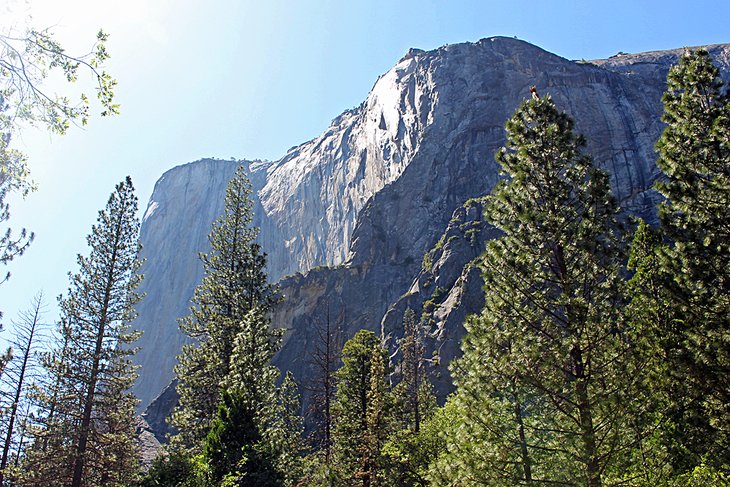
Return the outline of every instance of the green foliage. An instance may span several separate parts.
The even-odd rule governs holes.
[[[704,464],[701,464],[688,473],[675,480],[671,485],[674,487],[698,487],[702,486],[725,487],[730,486],[730,475],[726,472],[722,472]]]
[[[134,436],[136,399],[129,391],[136,378],[136,370],[130,359],[136,350],[129,345],[140,335],[129,331],[129,323],[135,316],[133,306],[140,297],[135,290],[141,278],[137,273],[139,263],[137,259],[139,222],[137,218],[137,200],[131,180],[128,178],[117,186],[86,240],[91,250],[88,257],[78,256],[79,272],[70,276],[70,287],[66,296],[59,301],[62,316],[59,326],[59,348],[43,358],[49,376],[36,393],[38,425],[32,430],[32,444],[24,465],[29,481],[46,485],[126,485],[135,479],[137,472],[137,445]]]
[[[425,253],[422,261],[422,269],[426,271],[426,272],[430,272],[431,271],[433,266],[432,254],[429,250],[429,252]]]
[[[95,83],[102,116],[113,115],[119,113],[119,105],[114,103],[114,89],[117,83],[102,67],[109,57],[106,47],[108,35],[102,31],[98,32],[95,43],[89,53],[81,55],[69,55],[49,31],[30,29],[23,33],[4,32],[0,34],[0,101],[8,105],[8,113],[0,118],[0,131],[6,133],[15,131],[17,122],[21,121],[42,125],[62,135],[75,122],[86,125],[89,115],[89,98],[83,92],[78,94],[78,101],[72,101],[68,96],[49,93],[43,90],[43,82],[53,72],[59,72],[67,83],[75,83],[82,72],[87,72]]]
[[[0,223],[7,221],[10,216],[7,198],[12,192],[24,196],[35,187],[29,178],[29,171],[25,154],[10,148],[11,138],[21,132],[22,124],[41,125],[56,133],[64,134],[72,122],[87,123],[89,114],[89,99],[84,93],[79,93],[79,102],[73,102],[69,97],[52,94],[44,90],[43,84],[51,72],[60,72],[68,83],[74,83],[81,72],[87,71],[96,82],[97,95],[102,108],[102,115],[110,115],[118,113],[119,106],[113,102],[116,82],[102,67],[109,56],[105,46],[108,36],[101,31],[97,34],[96,42],[89,54],[79,56],[69,55],[47,29],[42,31],[31,29],[21,34],[10,31],[0,32]],[[22,255],[33,239],[34,234],[23,229],[16,236],[8,228],[0,238],[0,264],[6,264],[15,257]]]
[[[298,391],[291,375],[286,376],[280,388],[276,386],[280,373],[270,362],[280,346],[283,330],[273,328],[267,315],[276,299],[274,287],[266,283],[265,257],[255,239],[259,230],[251,227],[252,217],[251,187],[243,168],[239,169],[227,188],[224,214],[216,222],[210,235],[211,253],[201,256],[206,273],[200,286],[196,289],[190,316],[180,321],[181,329],[197,341],[184,347],[176,371],[179,381],[180,402],[173,415],[173,422],[180,432],[174,442],[191,452],[201,451],[210,485],[293,485],[301,474],[301,441],[302,429]]]
[[[423,309],[422,318],[425,318],[429,315],[435,311],[435,310],[441,303],[446,296],[446,289],[441,287],[437,287],[434,291],[429,299],[425,301],[423,305]]]
[[[662,335],[673,338],[667,347],[673,379],[681,381],[683,388],[670,391],[673,420],[687,428],[677,441],[685,447],[674,455],[676,466],[681,469],[690,468],[708,457],[714,466],[730,466],[730,433],[727,427],[730,422],[730,245],[730,109],[728,94],[706,50],[687,51],[668,74],[662,121],[668,124],[657,145],[659,156],[657,164],[667,177],[657,182],[657,188],[667,199],[660,207],[661,228],[673,243],[662,250],[658,288],[661,296],[646,294],[645,300],[654,299],[654,307],[670,307],[672,321],[657,319],[654,324]]]
[[[386,374],[387,350],[383,348],[378,337],[371,331],[361,330],[344,345],[342,352],[342,367],[336,372],[337,390],[335,403],[333,407],[334,424],[333,439],[334,464],[339,482],[347,484],[358,480],[364,483],[375,481],[380,465],[379,448],[387,432],[387,412],[390,400],[387,393]]]
[[[303,454],[305,449],[303,440],[304,426],[301,414],[301,405],[299,389],[292,373],[288,371],[277,391],[277,403],[273,420],[267,429],[268,440],[276,454],[276,469],[283,477],[284,485],[293,486],[304,476]]]
[[[392,391],[392,430],[381,450],[382,462],[387,473],[384,479],[384,485],[426,485],[425,474],[434,452],[434,436],[432,431],[423,431],[424,424],[431,418],[436,408],[436,402],[432,387],[427,374],[424,342],[426,333],[425,327],[417,321],[414,311],[407,308],[403,320],[403,337],[398,341],[400,360],[397,369],[399,381]]]
[[[190,457],[181,451],[174,451],[167,455],[159,455],[152,463],[148,472],[137,484],[138,487],[200,487],[205,485],[207,476],[204,472],[201,472],[199,459]]]
[[[0,223],[8,221],[10,217],[10,208],[6,200],[12,193],[18,193],[24,197],[34,188],[29,179],[29,173],[25,156],[18,151],[9,148],[10,134],[3,133],[0,125]],[[0,238],[0,264],[7,264],[17,256],[23,255],[35,236],[22,228],[19,235],[15,236],[9,228]],[[0,98],[0,121],[3,109],[2,98]],[[9,273],[0,281],[3,282],[9,278]]]
[[[281,485],[281,480],[261,439],[261,435],[256,422],[256,413],[240,392],[231,393],[224,391],[212,426],[203,443],[203,456],[209,469],[209,478],[211,485]]]
[[[593,166],[589,158],[580,153],[585,140],[573,134],[573,121],[557,110],[550,97],[524,102],[507,124],[508,143],[496,156],[507,178],[495,187],[484,212],[488,221],[504,232],[504,237],[490,242],[482,260],[486,304],[482,314],[467,321],[462,357],[450,366],[458,392],[449,400],[451,410],[458,417],[447,439],[447,453],[437,463],[434,477],[460,484],[517,485],[533,481],[600,485],[602,480],[621,481],[624,467],[620,453],[635,446],[636,435],[629,431],[630,404],[642,395],[639,378],[641,370],[628,335],[621,310],[625,295],[621,264],[624,258],[624,233],[617,219],[617,207],[610,193],[607,175]]]
[[[426,421],[422,427],[417,433],[410,430],[400,430],[391,434],[381,450],[385,474],[382,485],[391,486],[425,486],[430,484],[427,478],[428,467],[435,458],[440,454],[443,443],[436,429],[430,427],[430,421]]]
[[[268,331],[268,322],[264,317],[274,301],[275,289],[266,282],[265,266],[266,260],[259,244],[255,242],[259,230],[250,226],[253,218],[250,183],[242,166],[230,181],[226,193],[224,213],[214,224],[209,238],[211,248],[210,253],[201,255],[205,272],[204,278],[195,291],[190,315],[180,320],[180,328],[194,342],[183,347],[176,370],[180,400],[171,420],[180,432],[175,441],[195,450],[209,430],[224,386],[233,389],[239,386],[252,389],[245,400],[259,401],[258,379],[273,384],[275,372],[267,364],[278,345],[278,334]],[[244,360],[233,373],[231,367],[235,346],[239,349],[238,360]],[[257,369],[247,367],[252,364],[267,366],[259,378]],[[257,380],[246,384],[246,379],[255,375]],[[248,354],[248,350],[253,350],[253,355]],[[263,346],[261,350],[253,349]]]

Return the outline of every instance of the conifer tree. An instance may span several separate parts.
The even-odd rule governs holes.
[[[33,378],[37,368],[37,353],[38,343],[42,338],[47,327],[42,318],[45,308],[42,291],[32,299],[31,309],[21,313],[19,321],[14,323],[15,336],[13,342],[13,346],[18,358],[9,368],[3,378],[3,382],[8,385],[10,400],[5,426],[2,454],[0,461],[0,486],[5,478],[4,471],[9,464],[11,449],[16,439],[16,423],[20,417],[24,404],[27,410],[27,381]]]
[[[383,462],[381,458],[381,449],[389,432],[389,415],[390,402],[388,386],[386,379],[385,357],[376,351],[372,356],[371,363],[369,391],[367,397],[368,401],[366,415],[366,426],[364,452],[361,470],[358,475],[371,486],[380,486],[383,478],[388,473],[383,470]]]
[[[280,388],[276,384],[280,375],[279,370],[270,362],[278,349],[283,330],[272,328],[269,320],[259,308],[254,308],[246,315],[240,324],[241,328],[235,339],[228,375],[223,382],[223,388],[236,398],[241,411],[250,417],[253,432],[250,443],[243,446],[256,452],[257,462],[267,467],[263,472],[249,471],[248,476],[257,480],[244,485],[261,485],[265,482],[283,482],[297,477],[298,463],[301,453],[300,445],[302,430],[299,418],[298,390],[291,374],[287,374]]]
[[[404,313],[403,322],[403,337],[398,341],[401,360],[398,368],[400,380],[394,389],[393,393],[398,419],[398,427],[402,429],[408,429],[417,434],[420,430],[421,423],[432,413],[436,405],[432,387],[427,375],[424,338],[425,331],[416,318],[415,312],[410,308]]]
[[[279,348],[283,329],[277,328],[272,330],[270,321],[260,308],[252,308],[239,323],[240,329],[233,342],[233,348],[229,361],[229,371],[222,383],[225,389],[238,392],[242,400],[258,418],[257,423],[262,427],[270,421],[274,414],[277,398],[277,391],[276,384],[280,374],[278,369],[270,361]]]
[[[334,422],[333,440],[334,462],[338,470],[339,481],[349,486],[354,482],[364,486],[377,485],[377,474],[379,447],[386,433],[388,396],[386,378],[387,350],[382,346],[380,340],[372,331],[361,330],[344,345],[342,352],[342,367],[336,372],[337,386],[336,400],[333,408]]]
[[[241,392],[224,390],[211,428],[203,443],[203,454],[210,472],[210,485],[271,486],[282,485],[282,479],[273,462],[272,456],[266,451],[260,430],[256,423],[256,416]]]
[[[224,213],[213,225],[209,238],[211,248],[209,254],[201,254],[205,274],[192,299],[193,305],[190,315],[180,320],[180,328],[193,342],[183,346],[176,369],[180,399],[171,421],[179,433],[174,439],[187,448],[197,449],[210,429],[230,367],[235,344],[241,341],[238,337],[244,323],[262,327],[254,339],[258,340],[268,324],[261,321],[275,300],[275,290],[266,280],[265,268],[266,258],[259,245],[255,241],[259,230],[251,226],[253,217],[250,184],[241,166],[230,181],[226,191]],[[268,348],[261,352],[269,358],[274,353]],[[266,336],[263,341],[270,340],[273,347],[275,338]]]
[[[387,473],[385,485],[426,485],[424,474],[433,458],[433,446],[431,441],[427,440],[428,434],[421,435],[421,426],[430,418],[436,409],[436,400],[426,369],[425,346],[424,342],[426,330],[417,320],[414,310],[408,308],[404,314],[403,321],[403,337],[398,340],[400,359],[395,376],[400,379],[392,392],[392,431],[381,449]]]
[[[673,339],[671,368],[675,379],[681,381],[684,390],[669,393],[677,400],[673,406],[676,423],[686,424],[687,433],[680,441],[688,447],[676,457],[680,462],[690,460],[683,468],[691,467],[707,456],[717,465],[730,464],[730,374],[730,113],[729,94],[707,52],[701,49],[686,52],[668,74],[662,120],[668,125],[657,144],[659,154],[658,165],[666,177],[657,183],[657,190],[667,198],[659,207],[662,228],[672,244],[664,249],[662,286],[667,290],[666,300],[672,305],[672,320],[661,333]]]
[[[637,475],[647,485],[659,484],[674,476],[678,463],[671,460],[687,456],[690,440],[696,433],[693,423],[685,422],[678,428],[677,404],[685,395],[683,391],[685,387],[679,370],[675,366],[679,323],[675,318],[675,311],[670,292],[664,284],[669,277],[664,261],[668,249],[660,231],[653,229],[642,220],[634,234],[627,267],[634,274],[628,282],[628,295],[632,297],[627,309],[632,338],[641,354],[644,367],[642,377],[645,393],[643,401],[634,401],[634,425],[643,429],[644,435],[640,438],[637,453],[641,455],[641,463],[646,464]],[[652,458],[640,453],[648,449],[653,452]],[[687,457],[689,463],[694,462]]]
[[[463,345],[464,356],[451,366],[458,393],[450,400],[464,426],[447,432],[448,452],[443,461],[457,466],[441,476],[454,484],[516,485],[538,482],[570,483],[574,485],[599,486],[607,479],[622,479],[624,453],[634,446],[635,437],[624,434],[631,415],[627,407],[639,395],[638,370],[622,314],[624,296],[622,266],[624,258],[624,234],[617,220],[617,207],[610,193],[607,175],[593,166],[589,158],[580,153],[585,140],[573,134],[573,120],[558,111],[550,96],[523,102],[507,124],[508,144],[496,156],[507,179],[495,186],[484,213],[489,221],[504,232],[504,236],[489,243],[482,260],[486,306],[480,316],[469,321]]]
[[[67,474],[67,465],[71,462],[70,453],[70,440],[75,422],[73,415],[75,406],[63,400],[69,386],[70,380],[66,373],[69,369],[72,352],[70,345],[71,332],[67,323],[59,322],[57,334],[53,335],[51,349],[40,354],[41,365],[44,371],[32,386],[29,396],[32,406],[38,411],[29,429],[31,443],[23,458],[22,480],[27,484],[36,485],[44,482],[51,486],[52,479],[58,479],[58,485],[62,485]]]
[[[128,391],[137,376],[130,357],[135,350],[129,346],[139,335],[129,331],[129,323],[134,317],[133,305],[140,299],[135,290],[141,278],[138,274],[138,235],[137,200],[131,180],[128,176],[113,192],[86,240],[91,250],[88,257],[78,256],[79,272],[70,276],[70,287],[66,296],[59,300],[62,315],[60,329],[66,349],[58,355],[63,359],[48,361],[48,372],[56,389],[40,396],[48,401],[40,404],[39,414],[47,418],[52,415],[34,435],[33,451],[26,466],[31,480],[44,485],[127,485],[137,474],[137,455],[134,437],[134,409],[137,401]]]
[[[276,468],[282,474],[285,486],[296,486],[303,475],[303,460],[304,444],[303,440],[304,426],[301,410],[301,404],[299,388],[291,372],[287,371],[281,384],[277,391],[277,402],[274,417],[269,429],[269,440],[274,449],[276,456]]]

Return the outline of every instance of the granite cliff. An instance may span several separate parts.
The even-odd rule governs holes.
[[[588,138],[587,154],[610,173],[614,194],[629,212],[652,219],[657,196],[650,188],[658,175],[653,147],[661,131],[661,100],[667,68],[682,54],[680,50],[614,56],[607,60],[572,62],[517,39],[496,37],[469,43],[450,45],[428,52],[412,50],[377,81],[365,102],[337,117],[320,137],[293,148],[276,162],[204,160],[171,169],[157,183],[142,224],[145,299],[139,304],[136,326],[145,332],[136,361],[142,366],[136,390],[144,408],[169,384],[176,355],[183,341],[175,319],[187,313],[189,297],[202,275],[196,252],[206,251],[209,226],[221,209],[226,182],[240,163],[247,167],[255,192],[256,223],[261,229],[260,241],[269,255],[269,277],[279,281],[284,299],[273,316],[275,325],[289,329],[275,362],[284,370],[292,370],[301,381],[311,373],[308,358],[317,338],[313,326],[325,319],[325,313],[341,317],[344,338],[350,338],[358,328],[369,328],[396,337],[404,309],[413,307],[431,323],[439,359],[434,375],[441,395],[450,390],[445,364],[457,354],[463,318],[481,307],[481,282],[478,270],[469,264],[496,233],[482,221],[479,197],[489,191],[499,177],[493,152],[505,142],[504,123],[534,85],[576,120],[576,129]],[[708,46],[724,75],[730,74],[730,45]],[[158,417],[167,408],[152,407]]]

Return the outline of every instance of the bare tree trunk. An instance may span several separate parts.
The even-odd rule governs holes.
[[[28,334],[24,352],[23,359],[15,389],[14,399],[11,408],[9,419],[8,428],[3,447],[2,457],[0,461],[0,486],[4,481],[4,471],[7,466],[19,404],[24,383],[26,372],[31,354],[33,341],[41,310],[42,302],[42,294],[35,298],[33,306],[33,316],[29,323]]]

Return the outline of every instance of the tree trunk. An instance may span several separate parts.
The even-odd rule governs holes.
[[[582,351],[577,343],[571,351],[571,356],[573,360],[575,379],[575,390],[578,408],[581,440],[583,452],[582,458],[586,468],[587,487],[602,487],[601,479],[594,427],[592,420],[591,404],[588,389],[588,385]]]
[[[520,442],[521,456],[525,481],[528,485],[532,483],[531,470],[531,464],[526,439],[524,424],[522,416],[521,405],[516,393],[514,393],[513,397],[515,405],[515,416],[518,426],[518,431]]]
[[[7,466],[9,453],[11,445],[14,426],[15,422],[26,371],[30,355],[35,330],[38,320],[41,304],[40,298],[35,306],[33,321],[31,326],[20,372],[10,413],[8,428],[3,448],[2,457],[0,461],[0,486],[4,481],[4,471]]]

